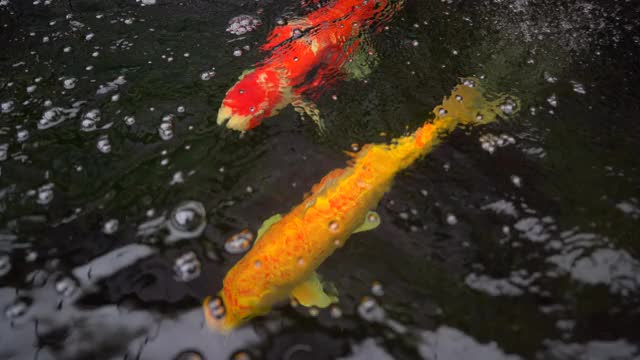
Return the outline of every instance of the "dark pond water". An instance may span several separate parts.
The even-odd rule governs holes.
[[[640,7],[636,1],[550,0],[412,0],[386,25],[390,27],[368,39],[380,60],[366,80],[339,82],[316,101],[328,130],[323,134],[289,107],[244,136],[214,124],[221,100],[240,74],[265,56],[257,49],[280,17],[304,16],[311,9],[296,1],[142,0],[0,0],[0,309],[0,359],[640,359],[640,65]],[[341,294],[338,307],[317,312],[284,304],[226,336],[207,329],[201,307],[202,298],[219,291],[225,273],[241,256],[225,252],[225,239],[246,229],[254,233],[265,218],[290,210],[330,170],[344,165],[352,145],[382,142],[416,129],[462,76],[484,76],[485,87],[519,97],[522,109],[511,120],[453,133],[439,148],[398,176],[378,208],[383,224],[374,231],[356,234],[318,270]],[[231,18],[245,14],[263,22],[254,30],[238,36],[226,31]]]

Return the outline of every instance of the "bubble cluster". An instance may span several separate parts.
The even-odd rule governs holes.
[[[211,79],[216,76],[215,67],[213,67],[210,69],[205,71],[200,74],[200,79],[204,81],[207,81]]]
[[[92,131],[96,129],[96,124],[100,121],[101,117],[101,115],[100,110],[96,109],[92,109],[84,114],[82,119],[81,122],[81,130],[84,131]]]
[[[514,113],[517,109],[517,104],[513,99],[509,98],[507,98],[504,103],[502,103],[499,107],[502,112],[506,115],[513,115]]]
[[[497,148],[501,148],[515,143],[515,139],[511,136],[504,134],[499,135],[489,134],[491,133],[482,135],[479,139],[482,149],[490,153],[494,153]]]
[[[169,140],[173,138],[174,132],[173,127],[173,123],[175,116],[172,114],[168,114],[163,117],[159,127],[158,130],[159,135],[164,141]]]
[[[234,35],[238,35],[239,36],[255,30],[259,26],[263,23],[260,20],[249,15],[239,15],[229,20],[228,25],[226,31]]]

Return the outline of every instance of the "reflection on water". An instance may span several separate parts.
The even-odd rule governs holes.
[[[638,5],[633,2],[602,3],[595,1],[411,1],[365,42],[376,54],[376,64],[366,76],[337,83],[314,101],[325,125],[325,134],[289,108],[263,122],[263,126],[243,135],[215,125],[219,104],[243,71],[266,57],[259,49],[273,28],[309,14],[324,2],[157,1],[0,1],[0,205],[0,358],[24,359],[139,358],[143,359],[204,358],[331,358],[630,359],[640,356],[637,330],[640,282],[638,145],[640,141],[638,121]],[[340,306],[319,310],[284,304],[225,337],[207,329],[201,311],[202,298],[219,290],[224,275],[251,246],[262,219],[292,208],[325,173],[344,164],[343,151],[357,151],[363,144],[383,142],[414,131],[461,77],[478,75],[491,91],[513,94],[521,100],[522,110],[511,119],[480,128],[457,130],[439,149],[400,174],[377,208],[383,223],[374,231],[357,234],[318,270],[340,290]]]

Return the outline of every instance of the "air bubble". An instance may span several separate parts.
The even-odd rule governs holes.
[[[214,318],[219,320],[223,318],[225,314],[225,308],[223,303],[221,299],[217,297],[210,300],[207,305],[211,313]]]
[[[514,186],[519,187],[517,188],[521,187],[522,182],[520,177],[516,175],[511,175],[510,179]]]
[[[15,319],[22,316],[27,312],[29,305],[24,301],[20,299],[19,299],[5,308],[5,315],[9,320]]]
[[[378,221],[379,219],[379,215],[375,213],[370,213],[367,217],[367,221],[371,223],[374,223]]]
[[[17,141],[21,143],[27,141],[29,138],[29,131],[25,129],[21,129],[16,133],[16,137]]]
[[[458,221],[456,216],[453,214],[448,214],[446,218],[446,220],[447,224],[452,225],[458,224],[457,223]]]
[[[377,303],[375,299],[365,296],[361,301],[357,309],[359,315],[365,320],[371,322],[382,322],[385,318],[385,312],[383,308]]]
[[[0,109],[2,113],[10,113],[15,108],[15,104],[13,101],[9,100],[9,101],[2,102],[0,105]]]
[[[108,154],[112,151],[112,147],[110,143],[110,141],[107,135],[102,135],[98,140],[96,146],[99,151],[104,154]]]
[[[380,297],[384,295],[384,291],[383,287],[381,283],[377,281],[374,281],[372,284],[371,289],[371,293],[375,296],[376,296]]]
[[[9,255],[5,254],[0,254],[0,277],[5,275],[10,272],[10,271],[12,267],[11,261]]]
[[[133,116],[125,116],[124,119],[125,124],[129,126],[133,126],[131,125],[135,124],[135,117]]]
[[[251,246],[254,237],[252,233],[248,230],[244,230],[239,233],[232,236],[228,239],[225,242],[224,248],[228,253],[236,255],[237,254],[241,254],[247,252]]]
[[[328,226],[329,230],[330,231],[334,233],[338,232],[340,228],[340,226],[338,222],[336,221],[331,221]]]
[[[342,317],[342,310],[337,305],[333,305],[330,309],[330,314],[332,318],[337,319],[341,317]]]
[[[196,255],[193,251],[189,251],[176,259],[174,265],[174,269],[176,276],[176,281],[186,282],[190,281],[196,278],[200,275],[201,271],[201,264]]]
[[[55,288],[58,293],[66,297],[73,295],[77,288],[75,281],[70,278],[66,277],[57,281],[55,285]]]
[[[113,234],[118,231],[119,225],[119,221],[116,219],[110,219],[103,224],[103,231],[104,233],[109,235]]]
[[[53,186],[51,185],[47,185],[43,186],[38,189],[36,202],[41,205],[45,205],[49,204],[52,200],[54,196],[53,190]]]
[[[77,83],[77,79],[75,78],[68,78],[63,81],[63,87],[68,90],[75,88],[75,87]]]
[[[171,227],[179,231],[186,232],[194,232],[204,225],[205,221],[205,210],[201,203],[193,202],[187,202],[180,205],[171,213],[170,222],[169,221]]]

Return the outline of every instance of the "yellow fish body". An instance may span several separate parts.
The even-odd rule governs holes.
[[[411,135],[399,138],[391,144],[366,145],[357,153],[346,168],[333,170],[314,186],[304,201],[283,217],[277,215],[266,221],[260,230],[254,246],[226,275],[219,297],[205,299],[205,316],[210,327],[225,332],[253,317],[268,313],[275,303],[291,298],[306,306],[326,307],[337,299],[324,293],[315,269],[338,248],[342,246],[352,233],[376,227],[381,219],[372,211],[390,187],[395,175],[429,152],[442,138],[459,124],[471,125],[489,123],[501,113],[500,106],[505,101],[504,97],[491,101],[486,100],[477,79],[466,79],[464,83],[455,87],[450,97],[444,99],[443,104],[433,109],[437,119],[425,124]]]

